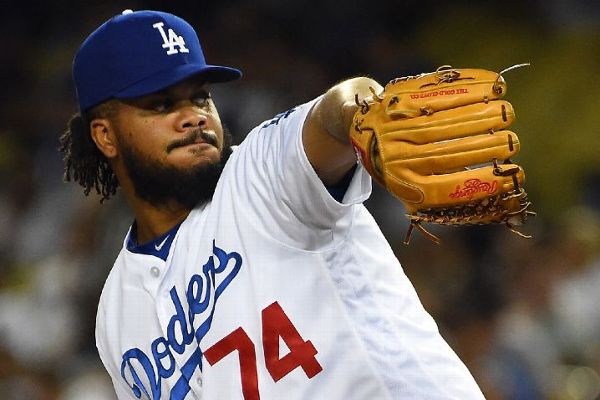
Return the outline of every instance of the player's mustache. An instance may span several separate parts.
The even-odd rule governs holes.
[[[209,132],[204,131],[201,129],[197,129],[190,132],[183,138],[179,140],[173,142],[167,146],[167,153],[169,153],[176,148],[193,144],[200,141],[210,144],[216,147],[218,146],[218,140],[216,134]]]

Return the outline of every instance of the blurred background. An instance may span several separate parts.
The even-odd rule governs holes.
[[[380,224],[428,311],[435,317],[444,336],[469,367],[489,399],[546,399],[575,400],[600,399],[600,2],[590,0],[486,1],[276,1],[101,1],[96,2],[5,2],[0,17],[0,336],[0,399],[113,400],[112,387],[99,361],[94,344],[94,321],[99,293],[132,218],[120,196],[100,206],[97,196],[85,197],[78,185],[62,183],[63,165],[57,149],[59,136],[76,107],[70,72],[72,56],[83,39],[102,22],[125,9],[162,9],[182,16],[197,28],[209,62],[240,67],[246,73],[242,81],[213,88],[222,119],[240,142],[253,126],[277,113],[315,97],[343,78],[366,73],[383,83],[395,77],[431,71],[443,64],[499,70],[517,63],[530,62],[533,66],[507,73],[508,96],[518,115],[512,130],[518,133],[523,147],[516,161],[525,166],[528,192],[538,216],[521,228],[534,239],[522,239],[501,226],[478,228],[432,228],[444,240],[439,246],[416,234],[409,247],[401,244],[408,225],[401,206],[377,186],[367,205]]]

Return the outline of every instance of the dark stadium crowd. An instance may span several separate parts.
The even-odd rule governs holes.
[[[488,399],[528,399],[591,400],[600,398],[600,131],[600,90],[596,80],[600,65],[600,5],[583,0],[575,1],[487,2],[383,1],[379,2],[297,1],[164,2],[143,1],[91,3],[50,2],[4,7],[0,18],[1,56],[0,147],[0,398],[7,400],[107,400],[116,398],[110,381],[98,358],[93,337],[98,296],[133,217],[119,196],[102,204],[94,193],[87,197],[77,184],[63,182],[63,165],[57,142],[70,116],[77,111],[70,71],[73,54],[83,39],[100,23],[125,9],[159,9],[180,15],[196,27],[209,62],[239,67],[245,74],[241,81],[214,87],[215,104],[238,144],[251,128],[294,105],[312,99],[343,78],[366,74],[383,83],[397,76],[430,71],[443,63],[498,70],[516,63],[530,61],[533,67],[508,74],[508,98],[518,114],[515,129],[523,144],[517,160],[527,172],[526,188],[538,214],[519,230],[534,237],[525,240],[503,226],[430,227],[443,240],[439,246],[415,232],[410,245],[402,244],[408,223],[401,204],[376,185],[366,205],[377,220],[425,306],[438,323],[441,332],[470,369]]]

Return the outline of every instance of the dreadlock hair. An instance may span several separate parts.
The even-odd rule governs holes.
[[[64,166],[64,181],[77,181],[83,187],[86,197],[94,188],[96,193],[102,196],[100,200],[101,203],[113,196],[119,186],[117,178],[109,164],[108,160],[99,150],[91,137],[90,122],[97,118],[109,118],[115,115],[115,103],[112,99],[82,113],[75,113],[69,121],[67,130],[61,135],[59,150],[63,154]]]

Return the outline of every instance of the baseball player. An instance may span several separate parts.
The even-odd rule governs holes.
[[[61,139],[66,165],[66,178],[79,182],[88,194],[92,189],[108,200],[120,188],[135,216],[103,289],[98,308],[96,332],[97,352],[111,377],[118,399],[345,399],[482,399],[483,395],[466,367],[441,337],[371,215],[362,204],[371,192],[371,176],[359,162],[348,137],[358,102],[383,89],[378,83],[364,76],[343,81],[315,99],[272,117],[252,130],[238,148],[232,149],[230,136],[224,131],[210,93],[211,85],[241,78],[240,70],[206,63],[195,29],[181,18],[161,11],[126,11],[105,22],[84,41],[74,57],[73,74],[79,108]]]

